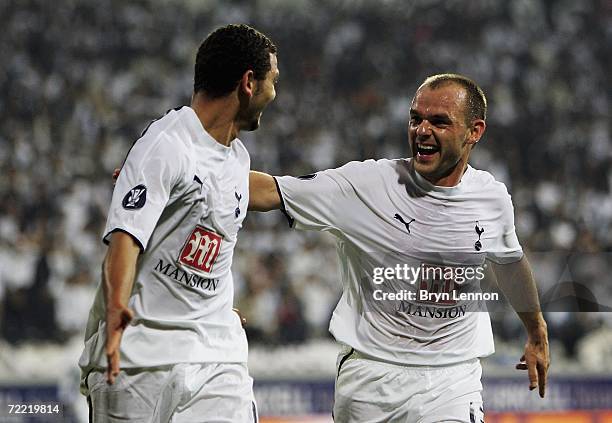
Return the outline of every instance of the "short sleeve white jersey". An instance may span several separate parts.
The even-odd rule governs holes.
[[[190,362],[247,362],[247,341],[238,316],[232,310],[234,291],[231,267],[235,243],[248,207],[248,177],[250,158],[241,141],[236,139],[227,147],[217,142],[205,131],[193,109],[184,107],[169,112],[151,124],[129,152],[114,189],[103,241],[108,242],[113,231],[123,231],[133,236],[142,249],[138,262],[129,305],[136,317],[124,332],[120,348],[122,368],[147,367]],[[105,344],[105,317],[103,293],[99,285],[86,330],[85,348],[78,364],[84,369],[106,367]]]
[[[301,177],[276,177],[284,211],[296,229],[328,231],[337,238],[343,293],[331,319],[330,330],[337,340],[373,357],[396,363],[411,365],[446,365],[492,354],[494,349],[490,318],[482,301],[462,300],[461,294],[480,292],[480,281],[486,273],[486,259],[502,264],[520,260],[523,254],[515,232],[512,202],[505,185],[497,181],[487,172],[468,167],[459,184],[450,188],[434,186],[415,171],[411,159],[382,160],[349,163],[341,167]]]

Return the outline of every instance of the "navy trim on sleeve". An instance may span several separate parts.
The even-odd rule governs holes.
[[[276,187],[281,203],[281,207],[280,209],[287,219],[289,224],[289,227],[293,228],[294,227],[295,219],[290,216],[286,209],[284,199],[277,180],[276,177],[273,177]]]
[[[104,244],[108,245],[110,241],[109,242],[109,237],[112,233],[117,232],[122,232],[132,237],[135,242],[139,247],[141,251],[141,254],[145,249],[143,245],[137,237],[125,230],[120,228],[115,228],[104,236],[103,239]]]

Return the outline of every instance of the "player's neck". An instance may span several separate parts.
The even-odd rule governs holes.
[[[468,161],[467,163],[467,158],[462,158],[457,164],[444,175],[436,177],[429,175],[421,175],[429,182],[433,185],[441,187],[452,187],[456,186],[460,183],[464,173],[467,169]]]
[[[201,94],[194,94],[191,103],[191,107],[195,112],[204,128],[216,141],[225,146],[229,146],[232,140],[237,137],[239,130],[234,118],[236,114],[237,105],[235,100],[230,96],[213,99]]]

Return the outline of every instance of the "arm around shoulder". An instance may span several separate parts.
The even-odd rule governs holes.
[[[248,209],[251,211],[259,211],[263,212],[281,208],[281,199],[274,178],[270,175],[262,172],[250,171],[249,176],[249,205]]]

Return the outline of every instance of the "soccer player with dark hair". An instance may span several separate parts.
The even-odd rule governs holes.
[[[480,359],[495,352],[489,315],[480,302],[462,300],[454,295],[479,293],[480,287],[478,276],[466,282],[465,275],[483,273],[486,265],[492,267],[499,286],[521,318],[527,331],[526,351],[516,369],[528,370],[529,389],[539,388],[540,396],[544,396],[549,360],[547,328],[541,312],[534,279],[515,232],[512,200],[504,184],[495,180],[490,173],[475,169],[468,164],[469,154],[485,132],[486,98],[482,90],[470,79],[454,73],[428,77],[417,90],[411,105],[408,133],[413,158],[354,162],[305,177],[273,177],[264,173],[251,172],[249,209],[260,211],[282,209],[295,229],[327,231],[336,237],[344,292],[331,318],[330,331],[345,347],[338,357],[334,417],[336,422],[405,422],[436,423],[448,421],[470,423],[483,421],[481,373]],[[427,276],[426,269],[450,269],[454,277]],[[413,270],[412,279],[394,271],[404,265]]]
[[[115,187],[103,238],[109,247],[102,266],[102,278],[86,329],[85,348],[79,362],[82,372],[82,392],[88,397],[92,422],[191,422],[216,421],[249,422],[257,421],[251,378],[247,369],[247,340],[238,315],[232,311],[234,290],[231,269],[234,248],[248,205],[249,154],[237,136],[241,130],[257,130],[263,109],[275,98],[275,85],[279,75],[275,46],[268,37],[246,25],[229,25],[213,31],[204,41],[197,52],[193,94],[190,106],[174,109],[150,124],[128,153]]]

